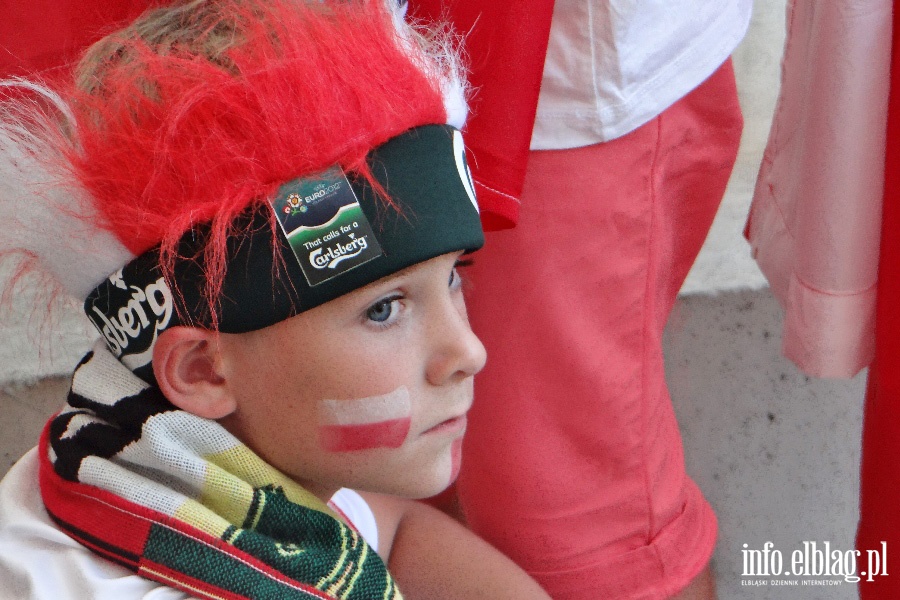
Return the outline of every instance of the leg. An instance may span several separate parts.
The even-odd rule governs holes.
[[[488,366],[476,380],[476,400],[464,449],[464,465],[457,491],[470,526],[528,570],[555,599],[666,598],[685,588],[705,568],[715,543],[715,516],[695,485],[684,473],[680,436],[663,377],[661,334],[679,288],[704,239],[722,195],[736,152],[741,124],[729,62],[707,82],[655,120],[619,140],[575,150],[532,152],[524,191],[522,217],[516,229],[491,234],[473,269],[470,312],[474,328],[488,346]]]
[[[702,572],[689,583],[687,587],[673,597],[672,600],[717,600],[715,579],[714,578],[711,569],[708,565]]]

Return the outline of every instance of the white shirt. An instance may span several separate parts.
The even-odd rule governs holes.
[[[617,138],[648,122],[700,84],[726,60],[746,33],[752,11],[752,0],[556,0],[531,146],[535,150],[579,147]]]
[[[32,449],[12,468],[0,483],[0,600],[184,600],[190,598],[186,593],[140,577],[130,571],[95,554],[68,536],[53,524],[43,506],[38,483],[38,459],[36,449]],[[352,490],[342,489],[335,494],[330,503],[342,513],[376,552],[378,541],[374,515],[365,500]]]

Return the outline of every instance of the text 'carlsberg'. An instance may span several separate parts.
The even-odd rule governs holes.
[[[131,285],[132,295],[128,302],[118,310],[117,314],[108,316],[95,306],[91,307],[96,316],[94,320],[112,350],[117,356],[121,356],[131,340],[139,338],[145,329],[152,324],[145,306],[153,316],[154,338],[156,332],[165,329],[171,318],[174,305],[171,291],[162,277],[155,282],[150,284],[143,289],[137,286]]]

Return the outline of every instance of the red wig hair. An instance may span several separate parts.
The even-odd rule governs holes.
[[[159,243],[164,261],[173,260],[179,238],[199,223],[212,223],[205,259],[213,292],[224,271],[224,246],[237,215],[256,202],[264,202],[282,183],[335,165],[364,174],[366,153],[388,139],[418,125],[447,122],[444,93],[455,76],[453,60],[429,51],[427,40],[408,27],[380,0],[321,1],[287,0],[196,0],[176,6],[149,12],[131,26],[95,44],[82,61],[72,95],[76,141],[67,157],[80,184],[92,197],[105,227],[136,256]]]

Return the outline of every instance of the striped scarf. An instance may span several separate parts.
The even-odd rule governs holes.
[[[98,343],[76,367],[66,407],[46,425],[41,442],[40,488],[48,512],[61,529],[94,552],[141,575],[202,599],[403,599],[381,559],[358,534],[321,501],[269,465],[218,424],[181,411],[168,402],[158,388],[139,379]]]

